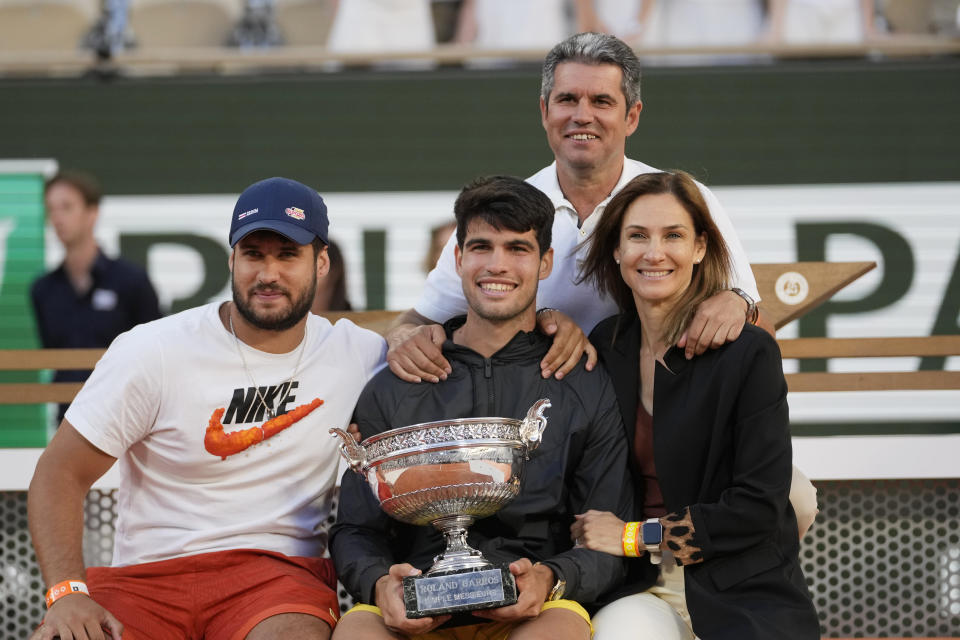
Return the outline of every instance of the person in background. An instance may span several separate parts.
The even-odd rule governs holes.
[[[143,267],[119,258],[108,258],[96,243],[95,232],[101,198],[101,188],[93,176],[79,171],[62,171],[46,182],[44,196],[47,218],[64,250],[64,261],[53,271],[37,279],[31,287],[31,297],[40,340],[43,348],[105,348],[120,334],[139,324],[161,317],[157,295]],[[87,370],[64,370],[55,372],[54,382],[83,382],[91,373]],[[63,403],[59,408],[57,423],[61,421],[68,405]]]
[[[449,221],[432,227],[430,231],[430,244],[427,252],[424,258],[423,267],[425,273],[428,274],[434,269],[446,244],[456,229],[456,220]]]
[[[327,43],[328,49],[333,53],[343,54],[352,53],[383,53],[421,51],[430,51],[435,45],[435,37],[429,0],[334,0],[334,15]]]
[[[649,39],[651,16],[656,4],[655,0],[574,0],[577,32],[592,32],[605,33],[616,36],[628,44],[635,47],[645,43],[645,39]]]
[[[327,252],[330,264],[327,276],[319,280],[311,312],[318,315],[328,311],[353,311],[352,306],[347,297],[346,274],[345,264],[342,253],[338,245],[331,240],[327,247]]]
[[[455,41],[459,44],[471,45],[478,49],[488,50],[547,49],[571,33],[567,13],[567,0],[527,0],[520,2],[513,0],[464,0],[460,6]]]
[[[794,44],[829,43],[855,44],[876,36],[875,19],[875,0],[769,0],[769,33],[768,38],[771,42]]]
[[[792,452],[786,386],[779,347],[771,334],[748,324],[736,339],[687,360],[675,342],[699,303],[731,285],[730,253],[696,182],[685,173],[648,173],[632,180],[610,201],[593,233],[582,276],[616,301],[620,313],[600,322],[590,336],[615,384],[618,404],[628,440],[636,504],[630,523],[600,509],[579,514],[569,533],[583,547],[629,558],[630,573],[625,588],[609,597],[614,601],[594,614],[595,640],[768,640],[814,640],[819,638],[819,620],[800,567],[797,518],[789,500]]]

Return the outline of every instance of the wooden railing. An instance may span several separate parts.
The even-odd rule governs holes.
[[[92,369],[103,353],[104,349],[40,349],[36,350],[0,350],[0,371],[33,371],[51,369]],[[78,382],[53,382],[47,383],[1,382],[0,387],[0,404],[34,404],[50,402],[69,403],[83,385]]]
[[[778,340],[784,359],[873,358],[878,357],[939,357],[960,356],[960,334],[923,337],[861,338],[803,338]],[[793,392],[839,391],[934,390],[960,390],[960,371],[870,371],[866,372],[840,372],[792,373],[786,376],[789,389]],[[33,371],[51,369],[92,369],[103,353],[102,349],[40,349],[36,350],[0,350],[0,371]],[[0,383],[0,404],[29,404],[72,401],[82,383],[12,383]],[[399,312],[392,311],[372,311],[328,314],[329,319],[347,318],[361,326],[383,333]]]

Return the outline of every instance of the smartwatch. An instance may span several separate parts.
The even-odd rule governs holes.
[[[663,527],[658,518],[650,518],[642,523],[641,530],[641,539],[645,548],[650,553],[650,560],[652,564],[660,564],[662,558],[660,545],[663,540]]]

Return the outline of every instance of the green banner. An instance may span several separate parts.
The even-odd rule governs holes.
[[[27,349],[39,347],[30,299],[30,285],[44,270],[44,214],[43,197],[44,177],[41,173],[13,172],[0,171],[0,349]],[[46,406],[35,405],[0,405],[0,447],[41,447],[46,445]],[[29,371],[18,372],[0,371],[0,382],[38,382],[45,373]]]

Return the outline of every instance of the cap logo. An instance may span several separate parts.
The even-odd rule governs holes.
[[[305,220],[305,215],[303,210],[295,207],[290,207],[285,209],[285,213],[289,216],[295,219],[300,220]]]
[[[237,220],[241,220],[251,215],[258,213],[258,208],[254,208],[254,209],[249,210],[242,213],[238,215]]]

